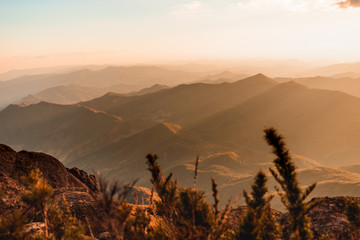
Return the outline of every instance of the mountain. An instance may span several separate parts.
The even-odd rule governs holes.
[[[360,197],[360,174],[350,172],[335,168],[321,167],[312,167],[314,168],[300,169],[297,170],[300,185],[304,187],[316,182],[317,186],[311,194],[310,198],[319,197],[326,197],[347,196]],[[239,191],[244,189],[247,191],[251,191],[251,185],[253,181],[253,176],[251,175],[245,176],[244,176],[228,181],[224,184],[219,185],[219,193],[221,202],[227,202],[230,196],[235,197],[234,193],[239,193]],[[267,172],[269,191],[276,195],[276,191],[274,187],[279,185],[267,170],[262,168]],[[279,197],[277,195],[272,202],[272,208],[281,211],[286,211]],[[245,204],[245,200],[240,197],[240,204]]]
[[[18,104],[24,106],[35,104],[41,102],[45,102],[59,104],[74,104],[80,102],[84,102],[104,95],[111,90],[121,92],[125,92],[129,91],[134,88],[124,85],[119,85],[105,88],[93,87],[84,86],[75,84],[65,86],[58,86],[51,88],[46,89],[34,95],[30,95],[20,100]],[[169,88],[165,85],[156,84],[151,87],[142,89],[138,91],[125,94],[128,96],[143,95]]]
[[[25,106],[32,104],[35,104],[41,102],[46,102],[60,104],[72,104],[77,103],[82,101],[86,101],[100,96],[106,93],[105,91],[99,88],[82,86],[73,84],[66,86],[59,86],[47,89],[44,90],[34,95],[29,95],[19,101],[19,104]]]
[[[330,76],[338,74],[341,74],[349,72],[356,73],[360,73],[359,68],[360,70],[360,62],[356,62],[352,63],[347,63],[333,64],[331,65],[314,68],[303,73],[303,76]]]
[[[230,146],[238,151],[245,149],[266,149],[265,142],[258,140],[262,138],[262,129],[266,126],[274,126],[285,136],[292,153],[311,158],[322,164],[329,166],[339,166],[356,162],[360,152],[359,137],[356,133],[360,127],[360,99],[341,92],[315,89],[310,89],[294,82],[288,82],[274,86],[269,90],[234,107],[217,113],[198,123],[192,130],[205,139],[216,144]],[[263,161],[263,155],[254,152],[247,158],[253,161]]]
[[[71,159],[78,158],[96,149],[115,142],[121,138],[134,134],[152,125],[151,121],[142,120],[134,121],[125,121],[119,117],[110,115],[84,106],[76,105],[59,105],[42,102],[41,103],[24,107],[17,105],[11,105],[5,109],[0,114],[0,120],[2,124],[0,131],[2,142],[12,145],[19,149],[23,148],[46,152],[55,155],[65,163]]]
[[[80,70],[83,69],[95,70],[99,70],[104,68],[108,66],[104,65],[87,65],[85,66],[81,65],[79,66],[63,66],[47,67],[41,68],[21,69],[13,70],[3,73],[0,74],[0,81],[6,81],[10,80],[24,76],[36,75],[53,74],[58,74],[67,73]]]
[[[190,82],[202,76],[202,73],[192,73],[176,70],[169,70],[164,68],[153,66],[144,66],[118,67],[110,66],[100,70],[94,70],[84,69],[62,74],[42,74],[38,75],[24,76],[4,82],[0,82],[0,106],[2,108],[11,103],[17,102],[28,95],[37,93],[48,88],[52,88],[61,85],[66,85],[74,84],[91,87],[107,88],[107,92],[110,89],[117,92],[125,92],[138,91],[143,88],[148,87],[154,84],[163,84],[171,86],[184,82]]]
[[[270,62],[265,61],[253,62],[245,62],[237,66],[229,68],[229,71],[249,75],[253,75],[260,72],[272,77],[282,77],[297,76],[305,71],[309,70],[309,64],[297,62],[291,62],[291,60],[281,62],[274,62],[270,61]]]
[[[151,93],[152,93],[166,89],[170,88],[169,87],[165,85],[157,84],[156,84],[152,86],[147,88],[141,89],[140,91],[128,93],[125,95],[129,96],[133,96],[136,95],[140,96],[141,95],[145,95]]]
[[[351,78],[347,77],[343,78],[337,77],[339,78],[331,77],[321,77],[317,76],[319,77],[297,78],[275,78],[276,81],[283,82],[290,81],[294,81],[311,88],[315,88],[340,91],[353,95],[357,97],[360,97],[360,78]]]
[[[199,74],[185,72],[177,70],[168,70],[164,68],[153,66],[142,66],[122,67],[118,67],[110,66],[102,70],[98,71],[83,70],[66,75],[61,76],[62,80],[66,82],[66,81],[79,84],[93,86],[100,86],[105,87],[114,86],[117,84],[125,84],[138,87],[146,87],[150,84],[162,84],[171,85],[178,84],[184,82],[189,81],[199,75]]]
[[[145,171],[143,159],[144,155],[149,152],[156,152],[160,155],[165,167],[170,168],[186,160],[194,159],[197,154],[208,155],[230,151],[228,147],[215,145],[189,131],[186,126],[217,111],[230,107],[272,87],[277,83],[262,75],[258,75],[251,78],[245,79],[232,84],[226,83],[218,85],[194,84],[180,86],[140,96],[126,96],[119,94],[109,93],[99,98],[76,105],[65,106],[41,102],[41,103],[25,107],[11,105],[0,113],[0,141],[20,149],[24,148],[53,154],[67,165],[80,167],[89,171],[101,169],[116,178],[121,172],[137,177],[129,170],[132,166],[139,170],[139,178]],[[121,169],[121,171],[111,170],[107,169]],[[172,123],[171,119],[178,119]]]
[[[50,81],[46,81],[50,78],[52,78],[55,76],[48,74],[50,75],[39,75],[25,76],[9,81],[4,82],[0,82],[0,108],[6,107],[7,105],[18,101],[29,94],[34,94],[42,90],[47,88],[56,86],[61,84],[61,82],[56,80]]]
[[[352,72],[344,72],[346,73],[341,73],[330,76],[333,78],[360,78],[360,73]]]
[[[351,165],[343,166],[339,167],[339,169],[347,171],[354,173],[360,174],[360,165],[356,164],[357,165]]]
[[[360,152],[360,139],[356,133],[360,131],[360,99],[338,91],[311,89],[295,82],[279,83],[261,74],[231,83],[213,84],[185,84],[143,95],[126,96],[122,94],[110,93],[98,98],[77,104],[65,106],[43,102],[25,107],[11,105],[0,113],[0,141],[19,149],[42,151],[53,155],[61,160],[68,167],[78,167],[88,171],[99,170],[108,177],[122,181],[137,178],[140,186],[149,186],[144,157],[148,152],[158,153],[165,173],[173,172],[183,186],[193,185],[194,160],[200,154],[198,185],[201,189],[210,190],[210,177],[214,176],[218,180],[219,188],[224,190],[223,200],[233,194],[235,190],[247,186],[254,173],[260,169],[268,169],[273,159],[269,149],[263,140],[263,127],[274,126],[284,135],[299,169],[312,169],[303,173],[306,177],[300,179],[317,180],[324,189],[336,186],[330,181],[334,178],[338,187],[341,182],[346,182],[346,186],[355,186],[357,176],[346,171],[332,172],[325,167],[343,165],[356,163]],[[319,195],[324,192],[321,186]]]
[[[213,83],[232,82],[249,77],[249,75],[243,74],[239,74],[228,71],[224,71],[217,74],[209,75],[203,77],[199,80],[195,82],[197,82],[210,84]]]
[[[132,98],[121,96],[112,98],[112,104],[108,104],[108,95],[103,98],[98,98],[81,104],[98,110],[107,112],[125,118],[145,118],[157,121],[167,121],[176,123],[185,126],[189,125],[197,121],[218,111],[229,108],[273,87],[277,83],[264,75],[260,74],[232,83],[212,84],[204,84],[200,83],[194,84],[183,84],[173,88],[154,93],[141,96],[131,97]]]

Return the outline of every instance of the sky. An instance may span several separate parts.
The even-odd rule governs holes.
[[[349,62],[360,61],[360,0],[49,0],[0,0],[0,73],[15,69],[74,64],[117,64],[156,63],[170,61],[190,61],[202,59],[225,59],[230,60],[255,58],[274,59],[292,59],[309,60],[330,59],[336,62]]]

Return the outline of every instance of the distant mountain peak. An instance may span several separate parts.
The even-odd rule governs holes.
[[[299,83],[295,81],[291,80],[292,81],[289,81],[279,84],[279,86],[294,87],[299,88],[308,89],[310,88],[306,86]]]
[[[4,112],[8,112],[7,113],[18,110],[20,109],[25,107],[24,106],[17,104],[10,104],[0,112],[6,113]]]
[[[102,97],[109,97],[120,96],[124,96],[122,94],[113,92],[109,92],[107,93]]]
[[[252,82],[257,83],[265,83],[278,84],[278,82],[272,79],[261,73],[258,73],[258,74],[242,79],[234,83],[248,82],[248,83]]]
[[[157,84],[152,85],[151,88],[159,87],[168,88],[170,88],[166,85],[160,84],[157,83]]]
[[[252,78],[255,79],[255,78],[258,79],[272,79],[270,78],[265,75],[261,73],[259,73],[255,75],[249,77],[248,79]]]
[[[129,96],[139,96],[148,94],[157,92],[165,89],[169,89],[170,87],[166,85],[160,84],[155,84],[150,87],[142,89],[140,91],[132,92],[129,93],[125,95]]]

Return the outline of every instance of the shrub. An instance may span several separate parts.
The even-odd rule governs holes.
[[[243,217],[236,235],[236,239],[247,239],[251,240],[270,239],[279,239],[279,229],[278,225],[277,225],[270,207],[270,202],[274,195],[268,195],[268,189],[266,185],[267,179],[265,172],[259,171],[255,177],[255,180],[252,186],[252,190],[250,196],[245,190],[243,193],[246,201],[247,207],[244,217]]]
[[[310,204],[306,204],[305,200],[314,189],[316,185],[316,183],[309,185],[305,190],[301,190],[298,180],[295,166],[292,160],[288,149],[287,148],[282,136],[273,128],[264,129],[266,142],[272,147],[272,151],[277,157],[274,161],[275,169],[271,168],[269,169],[274,178],[280,185],[283,191],[281,193],[279,188],[276,188],[282,202],[289,212],[290,220],[291,239],[299,239],[303,240],[312,239],[312,232],[310,229],[310,223],[307,214],[319,203],[316,201]]]

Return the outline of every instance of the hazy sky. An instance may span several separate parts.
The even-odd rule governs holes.
[[[360,0],[199,0],[195,1],[189,0],[0,0],[0,73],[15,68],[23,68],[67,64],[96,63],[130,63],[145,62],[149,63],[170,60],[264,58],[333,59],[337,61],[360,61]]]

